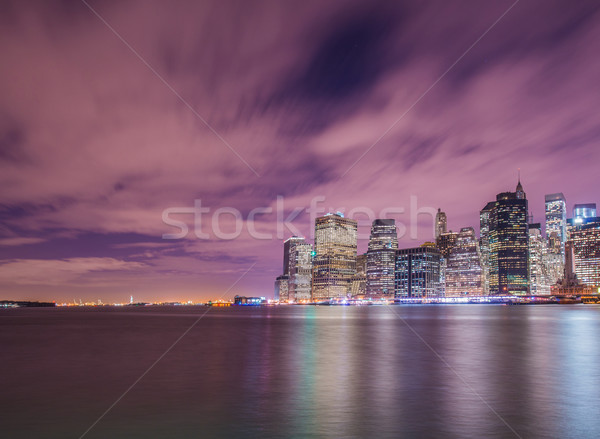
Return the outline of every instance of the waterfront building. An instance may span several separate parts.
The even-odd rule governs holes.
[[[540,223],[529,224],[529,273],[530,295],[546,295],[550,294],[550,288],[551,284],[547,270],[549,268],[547,263],[548,253],[547,241],[543,237]]]
[[[351,292],[351,283],[356,271],[357,245],[357,221],[345,217],[340,213],[330,213],[322,217],[317,218],[315,222],[315,255],[313,260],[312,301],[320,301],[338,298],[346,298]]]
[[[276,278],[275,282],[274,293],[274,299],[283,302],[287,302],[289,299],[289,275],[281,275]]]
[[[566,225],[567,221],[566,214],[566,199],[562,193],[551,194],[545,195],[545,207],[546,235],[549,237],[552,233],[556,233],[558,240],[555,247],[551,247],[550,251],[561,254],[564,260],[564,247],[566,240]]]
[[[444,296],[444,286],[440,278],[440,266],[442,257],[438,248],[424,247],[413,248],[397,250],[396,255],[396,264],[395,277],[396,281],[395,292],[395,297],[400,299],[405,298],[435,298]]]
[[[571,232],[570,237],[570,244],[572,242],[574,271],[579,281],[587,286],[596,287],[600,287],[600,217],[582,219],[581,223],[577,224]]]
[[[490,250],[489,265],[489,294],[513,294],[522,295],[528,293],[528,243],[529,239],[528,228],[528,205],[525,193],[519,181],[515,192],[507,192],[498,194],[494,206],[489,213],[489,246]]]
[[[443,233],[446,233],[447,229],[447,218],[446,213],[441,211],[442,210],[438,208],[438,210],[435,219],[435,239],[437,240],[439,236]]]
[[[481,295],[483,292],[482,269],[478,239],[472,226],[460,229],[455,245],[452,249],[449,257],[447,261],[447,266],[445,272],[445,282],[446,286],[445,291],[446,296],[461,295]]]
[[[309,302],[311,299],[312,260],[312,254],[313,248],[311,244],[306,242],[304,238],[300,238],[290,242],[288,254],[289,263],[289,288],[288,286],[289,301],[300,302]]]
[[[367,296],[374,298],[393,298],[395,280],[394,276],[395,264],[395,255],[398,248],[398,241],[395,222],[395,219],[375,219],[372,224],[370,239],[368,245],[366,271],[366,282]]]
[[[490,220],[490,213],[495,206],[495,202],[489,202],[480,212],[480,251],[482,268],[483,288],[483,294],[489,294],[490,290],[490,272],[489,268],[490,260],[490,244],[489,240]]]
[[[240,296],[236,295],[234,298],[234,305],[256,306],[263,305],[267,303],[267,301],[265,297],[252,297]]]
[[[290,257],[289,259],[290,252],[290,248],[297,242],[301,243],[306,241],[304,237],[295,236],[291,236],[291,237],[284,241],[283,256],[283,275],[290,275]]]

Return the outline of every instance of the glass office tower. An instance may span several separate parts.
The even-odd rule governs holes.
[[[490,272],[489,268],[490,262],[490,244],[489,240],[490,214],[492,210],[495,206],[495,202],[489,202],[480,212],[480,249],[482,269],[483,285],[483,294],[490,294]]]
[[[357,243],[357,221],[346,218],[340,213],[328,214],[315,220],[315,255],[313,261],[312,301],[319,301],[348,297],[351,292],[351,283],[356,271]]]
[[[398,241],[395,222],[395,219],[377,219],[373,221],[367,254],[367,262],[366,271],[367,281],[366,285],[367,291],[367,296],[374,298],[394,298],[395,280],[394,276],[395,264],[395,255],[398,248]]]
[[[548,272],[548,254],[547,241],[543,237],[540,223],[529,224],[529,274],[530,294],[535,295],[546,295],[550,294],[550,276]]]
[[[289,297],[289,301],[298,302],[309,302],[311,299],[312,260],[312,253],[313,247],[302,238],[296,239],[289,244],[289,286],[288,291]]]
[[[566,240],[566,201],[564,195],[561,193],[556,193],[554,194],[549,194],[545,196],[545,209],[546,231],[546,236],[549,237],[554,233],[558,238],[554,247],[550,249],[552,251],[556,253],[560,253],[564,260],[564,247]]]
[[[446,289],[446,296],[469,295],[481,295],[483,292],[483,285],[482,278],[483,272],[481,262],[479,247],[479,243],[474,230],[472,227],[462,228],[458,235],[456,243],[450,254],[448,260],[445,275]]]
[[[408,298],[432,298],[444,296],[444,286],[440,279],[441,273],[440,268],[442,257],[438,249],[430,246],[422,246],[422,247],[398,250],[396,253],[396,269],[395,271],[396,287],[395,297],[399,299]]]
[[[489,238],[490,254],[489,267],[490,271],[489,280],[490,294],[510,294],[523,295],[528,293],[528,246],[529,242],[528,225],[528,203],[520,181],[515,192],[506,192],[497,195],[495,203],[489,214]]]
[[[570,234],[570,242],[573,246],[575,273],[579,281],[588,286],[596,287],[600,287],[600,218],[588,218],[574,227]]]

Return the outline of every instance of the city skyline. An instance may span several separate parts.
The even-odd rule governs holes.
[[[0,139],[0,299],[126,301],[131,295],[142,300],[202,300],[224,296],[269,294],[280,271],[283,239],[255,240],[245,231],[235,240],[190,236],[175,241],[161,238],[174,230],[162,220],[164,209],[193,206],[197,199],[208,209],[235,208],[246,216],[254,207],[277,207],[277,196],[284,196],[287,216],[294,207],[306,208],[314,197],[324,197],[325,212],[367,206],[377,212],[389,207],[404,207],[407,213],[388,216],[407,225],[414,195],[419,206],[447,212],[447,229],[455,232],[480,225],[480,211],[496,194],[513,190],[519,167],[534,222],[545,228],[545,195],[564,193],[568,218],[575,204],[600,203],[597,164],[600,160],[596,78],[600,76],[598,10],[596,3],[518,3],[486,32],[513,3],[442,5],[377,3],[306,3],[293,10],[257,4],[251,13],[223,3],[147,8],[141,3],[116,4],[72,2],[58,5],[14,3],[4,6],[1,45],[5,61],[0,69],[2,96]],[[431,217],[418,223],[417,238],[399,237],[400,249],[434,240]],[[257,231],[275,234],[277,219],[275,213],[257,215]],[[305,212],[292,221],[301,234],[309,237],[314,226]],[[358,253],[367,252],[368,239],[358,238]],[[231,232],[232,224],[225,221],[222,230]],[[358,224],[359,233],[371,225]]]
[[[557,193],[545,195],[546,229],[544,234],[540,223],[533,223],[528,208],[529,203],[519,175],[515,191],[501,192],[480,211],[479,237],[472,226],[462,227],[458,233],[447,229],[447,216],[444,211],[428,212],[433,221],[435,242],[428,241],[409,248],[399,248],[395,219],[373,218],[367,252],[360,254],[357,247],[358,225],[357,220],[346,218],[342,212],[328,213],[315,219],[314,249],[305,237],[292,236],[283,243],[283,272],[275,281],[274,299],[280,303],[398,303],[404,300],[453,300],[490,298],[523,297],[527,300],[555,300],[567,297],[571,300],[595,300],[600,292],[600,217],[596,217],[595,203],[578,204],[573,210],[573,218],[567,218],[565,194]],[[298,258],[295,245],[304,245],[302,284],[311,286],[311,294],[293,295],[297,281],[289,275]]]

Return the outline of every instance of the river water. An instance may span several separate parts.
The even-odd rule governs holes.
[[[358,307],[306,306],[209,308],[201,307],[155,307],[23,309],[0,309],[0,436],[8,438],[123,438],[298,438],[321,437],[350,438],[600,438],[600,305],[550,305],[528,306],[477,305],[407,305]],[[193,323],[197,322],[167,354],[162,355]]]

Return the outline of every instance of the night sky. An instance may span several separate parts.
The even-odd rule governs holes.
[[[479,210],[499,192],[515,189],[519,167],[534,221],[543,223],[544,193],[564,192],[570,210],[574,203],[599,202],[600,124],[600,5],[597,1],[391,2],[281,2],[277,1],[121,2],[89,0],[89,6],[79,1],[0,3],[0,299],[128,301],[131,294],[138,300],[202,300],[237,294],[272,296],[274,279],[282,270],[282,239],[253,239],[245,229],[235,240],[218,239],[210,233],[210,216],[217,208],[237,208],[245,218],[254,207],[276,207],[277,196],[283,196],[287,216],[295,207],[306,208],[314,197],[322,196],[324,210],[405,208],[406,214],[389,215],[408,225],[411,195],[417,198],[419,206],[446,210],[450,229],[479,225]],[[204,225],[210,237],[169,240],[161,236],[178,231],[161,220],[165,208],[193,206],[196,199],[212,210]],[[412,247],[432,238],[431,218],[422,215],[417,239],[401,236],[400,247]],[[276,235],[276,213],[257,215],[256,230]],[[312,226],[306,213],[292,221],[299,232],[310,238]],[[223,214],[220,225],[224,233],[234,231],[233,216]],[[192,222],[190,214],[172,217]],[[366,240],[360,239],[359,251],[366,251]],[[368,225],[361,221],[361,233],[368,233]]]

